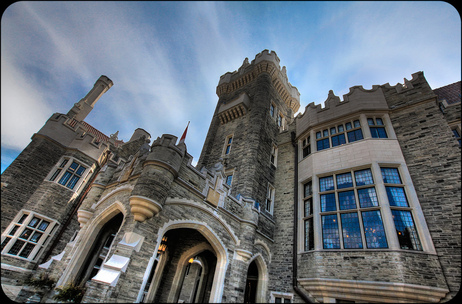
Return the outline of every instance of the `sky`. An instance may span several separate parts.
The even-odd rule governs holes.
[[[352,86],[361,85],[368,90],[374,85],[403,83],[403,78],[412,79],[411,74],[422,70],[432,89],[461,81],[461,20],[456,8],[445,2],[298,2],[234,2],[113,2],[109,1],[61,2],[25,2],[14,2],[3,11],[1,22],[1,173],[30,142],[32,135],[39,130],[53,113],[67,113],[73,105],[86,95],[101,74],[113,80],[114,86],[103,95],[85,121],[107,135],[118,132],[118,138],[127,142],[136,128],[142,128],[151,134],[151,142],[163,134],[173,134],[179,138],[190,120],[186,142],[188,153],[194,157],[193,164],[197,162],[218,100],[216,89],[220,76],[238,69],[246,57],[251,61],[257,54],[266,49],[275,51],[280,59],[280,66],[286,66],[289,82],[300,91],[300,113],[310,103],[323,104],[330,89],[342,99]]]

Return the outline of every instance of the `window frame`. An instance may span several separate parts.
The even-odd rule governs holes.
[[[462,147],[461,136],[461,130],[460,125],[456,125],[451,127],[451,131],[454,138],[458,141],[459,147],[460,148]]]
[[[316,249],[315,248],[314,235],[314,212],[313,191],[312,180],[307,180],[303,185],[303,201],[302,210],[303,232],[303,247],[304,251],[308,251]],[[307,212],[307,202],[309,207],[308,210],[308,215]],[[308,187],[308,193],[306,192]],[[306,234],[308,230],[308,235]]]
[[[319,210],[320,224],[317,228],[321,229],[321,246],[322,250],[380,250],[389,249],[390,244],[386,232],[386,224],[384,219],[377,189],[378,185],[371,167],[364,168],[353,168],[346,171],[337,172],[326,175],[319,176],[318,180],[319,186],[319,202],[320,206]],[[364,189],[372,189],[373,187],[376,204],[363,206],[364,198],[361,198],[360,193]],[[364,214],[375,211],[379,213],[380,223],[374,223],[376,226],[370,226],[365,219]],[[368,237],[367,229],[371,229],[379,226],[381,232],[376,236],[381,239],[377,242],[372,242]],[[330,208],[323,208],[323,196],[333,198],[335,206],[329,204]],[[356,174],[366,170],[369,170],[371,179],[367,178],[368,183],[357,183],[363,179],[362,175]],[[341,194],[348,193],[349,200],[353,197],[354,206],[349,201],[349,204],[342,205],[341,198]],[[348,172],[350,176],[351,184],[343,185],[338,177],[342,175],[342,179]],[[358,238],[357,234],[359,233],[360,243],[349,243],[350,235],[348,231],[355,233],[354,238]],[[332,178],[333,183],[333,187],[326,188],[322,186],[323,181]],[[354,217],[357,222],[355,225],[348,225],[345,219]],[[332,221],[327,232],[323,229],[327,227],[325,221]],[[327,237],[335,232],[334,240]],[[336,227],[331,226],[335,222]]]
[[[234,141],[234,136],[235,135],[231,134],[227,136],[226,136],[222,153],[222,156],[229,156],[230,153],[232,148],[232,145]]]
[[[275,167],[277,167],[278,151],[278,147],[274,144],[273,144],[271,149],[270,158],[270,164],[271,164]]]
[[[359,116],[358,118],[348,120],[341,123],[337,123],[333,125],[315,130],[316,151],[321,151],[327,149],[332,148],[364,139],[363,127],[361,123]],[[350,140],[353,138],[355,140]]]
[[[2,248],[1,251],[1,255],[28,261],[37,261],[43,253],[44,249],[50,242],[60,224],[58,221],[33,211],[25,210],[21,210],[15,217],[2,234],[1,239]],[[20,246],[16,253],[11,253],[11,251],[16,244],[20,242],[24,242]],[[26,246],[33,245],[26,257],[20,255],[26,250]],[[48,222],[47,227],[43,230],[39,228],[44,222]],[[33,219],[38,219],[37,223],[32,226],[30,225]],[[35,242],[32,238],[39,233],[40,235]]]
[[[367,116],[367,121],[369,129],[370,129],[371,137],[375,139],[384,139],[389,138],[388,134],[386,130],[386,126],[382,117],[370,116],[368,118]],[[383,133],[380,133],[379,130],[382,130]],[[380,119],[381,123],[378,123]]]
[[[279,303],[293,303],[294,298],[294,294],[290,293],[281,292],[271,291],[270,294],[270,302],[268,303],[277,303],[276,300],[276,298],[281,299],[281,302]],[[288,302],[285,301],[288,300]]]
[[[270,214],[272,215],[274,210],[275,189],[274,186],[269,183],[268,183],[265,201],[265,211]]]
[[[306,136],[301,142],[302,158],[303,159],[311,155],[311,148],[310,135]]]
[[[406,185],[404,182],[402,173],[400,167],[388,165],[380,165],[380,171],[384,186],[386,190],[386,197],[388,201],[392,215],[393,219],[393,224],[398,240],[399,249],[403,250],[418,251],[424,251],[424,246],[422,238],[419,232],[418,224],[415,219],[414,208],[413,208],[407,192]],[[410,242],[416,245],[418,249],[414,248],[405,248],[404,240],[400,233],[396,227],[397,224],[395,218],[395,212],[406,212],[410,214],[410,218],[414,227],[415,236],[412,236],[417,238],[418,243],[415,243],[415,239]],[[387,189],[401,189],[404,198],[407,206],[392,204],[392,200],[390,198],[390,193]],[[385,178],[383,169],[394,170],[398,176],[398,180],[394,179],[389,180]],[[399,181],[398,183],[395,181]]]
[[[92,172],[91,166],[85,163],[70,156],[63,156],[52,169],[49,173],[45,179],[45,181],[52,182],[57,184],[65,188],[74,192],[77,192],[80,188],[82,184],[86,179],[88,175]],[[85,169],[79,175],[78,172],[81,168]],[[77,167],[71,168],[72,164],[77,164]],[[66,175],[67,179],[63,182],[62,182]],[[68,186],[73,182],[73,187]]]
[[[277,109],[275,104],[272,101],[270,104],[269,114],[270,112],[270,117],[274,119],[275,118],[276,110]]]

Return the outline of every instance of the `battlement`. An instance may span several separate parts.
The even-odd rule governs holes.
[[[353,113],[360,111],[389,110],[399,106],[405,105],[436,97],[427,82],[422,72],[417,72],[412,75],[411,81],[404,78],[404,84],[398,83],[392,87],[389,83],[382,85],[373,85],[371,89],[364,89],[361,85],[350,87],[348,93],[343,95],[343,101],[330,90],[327,98],[324,102],[324,107],[320,104],[309,103],[305,108],[305,113],[297,115],[297,136],[308,128],[314,125]]]
[[[288,80],[286,68],[284,65],[281,69],[279,64],[280,60],[275,51],[269,51],[266,49],[256,55],[254,60],[249,63],[248,58],[245,58],[240,68],[232,72],[227,72],[220,77],[216,92],[219,97],[232,92],[253,81],[260,74],[264,72],[270,74],[273,84],[284,102],[295,112],[300,108],[300,94],[297,88],[292,85]]]
[[[381,86],[385,96],[390,109],[395,109],[395,108],[416,103],[422,101],[437,97],[426,80],[422,71],[420,71],[412,74],[412,79],[408,80],[404,77],[404,84],[398,83],[396,85],[392,86],[387,83]]]

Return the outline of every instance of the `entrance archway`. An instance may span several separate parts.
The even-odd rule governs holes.
[[[224,281],[227,264],[227,252],[219,238],[206,224],[194,222],[174,222],[163,227],[159,232],[158,243],[154,257],[157,262],[150,263],[145,275],[147,279],[143,284],[139,296],[140,301],[147,302],[177,302],[181,300],[188,302],[221,302]],[[162,238],[166,247],[165,251],[158,253],[157,249],[162,248]],[[153,275],[147,275],[153,272],[153,265],[157,265]],[[149,290],[144,289],[149,285]]]

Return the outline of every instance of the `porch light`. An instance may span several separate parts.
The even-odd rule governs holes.
[[[160,243],[158,250],[158,254],[165,252],[167,246],[166,241],[167,243],[167,236],[164,236],[161,241],[161,245]]]
[[[190,258],[188,262],[191,264],[193,263],[194,259],[195,258]]]

